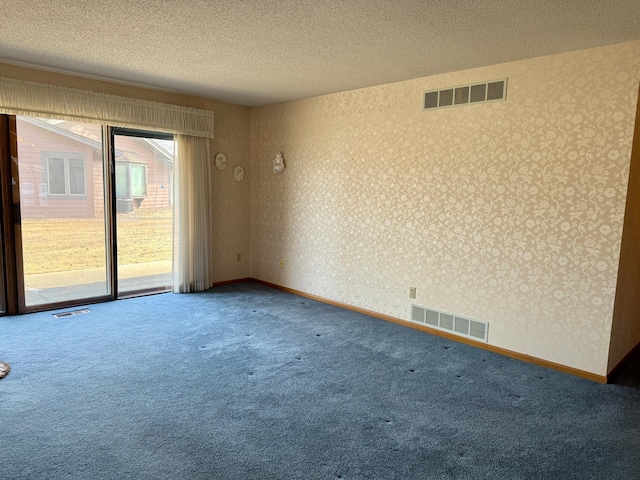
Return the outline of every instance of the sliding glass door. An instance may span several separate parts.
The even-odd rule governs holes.
[[[172,135],[113,128],[96,124],[21,116],[14,117],[3,115],[0,119],[0,200],[3,200],[0,219],[3,251],[0,261],[4,274],[0,280],[0,312],[19,313],[95,302],[142,294],[171,290],[173,258],[173,171],[175,146]]]
[[[19,209],[15,209],[20,218],[16,225],[16,240],[21,247],[21,258],[17,263],[22,282],[19,282],[19,294],[25,311],[44,305],[63,304],[67,302],[108,297],[111,293],[107,251],[107,226],[105,222],[105,190],[102,135],[101,125],[30,117],[16,117],[17,157],[19,185]]]
[[[172,285],[173,231],[173,164],[175,146],[172,136],[159,134],[120,129],[112,129],[113,149],[113,163],[115,170],[116,241],[117,251],[117,292],[119,297],[152,291],[170,290]]]

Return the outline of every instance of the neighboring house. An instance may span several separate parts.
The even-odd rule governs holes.
[[[23,218],[86,218],[102,216],[104,211],[103,164],[101,133],[101,126],[56,120],[46,120],[27,117],[18,117],[17,121],[19,169],[21,200],[21,213]],[[173,142],[133,137],[118,136],[115,143],[116,177],[116,202],[118,211],[131,212],[138,208],[162,208],[172,205],[173,156],[171,151]]]

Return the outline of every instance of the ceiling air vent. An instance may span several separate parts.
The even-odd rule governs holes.
[[[426,308],[415,304],[411,306],[411,321],[432,327],[447,332],[485,342],[488,342],[488,323],[463,317],[458,315],[448,313]]]
[[[506,92],[507,78],[488,82],[460,86],[425,92],[424,97],[424,109],[429,110],[455,106],[466,105],[477,103],[483,103],[497,101],[502,101],[506,99]]]

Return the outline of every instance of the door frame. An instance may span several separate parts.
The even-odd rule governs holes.
[[[145,130],[108,126],[104,128],[105,133],[109,138],[102,141],[108,154],[110,190],[109,189],[110,201],[109,207],[111,217],[110,226],[111,247],[113,250],[111,270],[111,275],[112,289],[115,299],[121,299],[172,291],[162,287],[154,287],[128,291],[121,293],[119,292],[117,250],[117,214],[116,191],[116,160],[115,137],[118,136],[167,140],[174,141],[174,135],[170,133],[156,132]]]
[[[0,118],[0,198],[1,246],[0,265],[2,269],[2,277],[0,281],[1,294],[0,307],[1,313],[10,315],[18,313],[19,298],[17,286],[15,280],[17,276],[14,223],[14,208],[12,183],[13,179],[12,164],[12,152],[17,150],[17,140],[15,135],[11,135],[11,131],[15,132],[15,117],[3,114]],[[19,209],[15,212],[19,214]]]
[[[10,119],[10,129],[9,133],[11,140],[11,169],[12,175],[11,179],[13,228],[11,242],[13,258],[15,265],[15,270],[12,278],[8,280],[7,285],[13,284],[17,291],[17,304],[15,309],[7,314],[29,313],[97,303],[116,299],[111,281],[112,259],[109,254],[109,246],[108,223],[109,219],[106,213],[111,191],[110,180],[107,174],[109,165],[104,161],[105,155],[105,144],[102,145],[102,153],[104,202],[105,220],[104,218],[105,248],[106,256],[105,261],[107,294],[27,306],[26,301],[26,291],[24,281],[24,262],[22,240],[19,176],[19,163],[17,139],[17,117],[12,115]],[[103,125],[102,130],[104,135],[105,128]]]

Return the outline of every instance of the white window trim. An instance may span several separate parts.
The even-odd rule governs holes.
[[[60,198],[64,197],[83,198],[87,196],[86,165],[86,160],[79,155],[67,154],[48,154],[46,157],[46,165],[47,193],[49,197]],[[50,159],[64,159],[64,170],[65,192],[64,194],[51,192],[51,180],[49,168],[50,168]],[[83,193],[70,193],[70,185],[69,160],[78,160],[82,161],[83,171],[82,180],[83,178]]]
[[[126,167],[127,177],[127,196],[117,196],[117,198],[138,199],[144,199],[148,197],[148,165],[143,163],[129,162],[122,162],[118,161],[116,164],[117,166],[121,165]],[[132,180],[131,167],[133,166],[144,167],[145,193],[143,196],[138,195],[133,195],[132,188]]]

